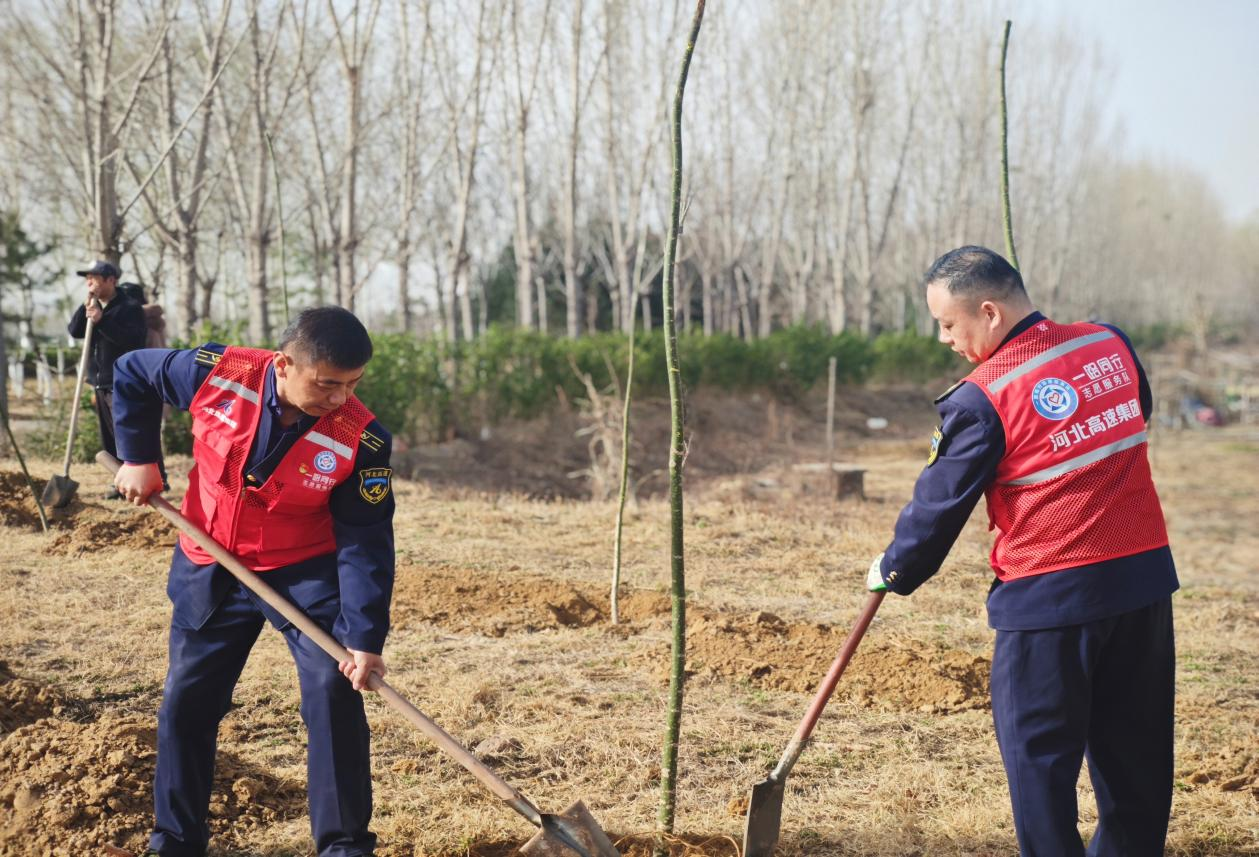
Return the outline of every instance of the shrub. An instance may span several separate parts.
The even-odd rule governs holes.
[[[945,377],[953,377],[965,374],[965,366],[955,354],[932,337],[906,332],[881,334],[873,341],[874,370],[873,377],[883,381],[902,381],[925,382]]]
[[[39,419],[47,429],[30,434],[26,443],[32,456],[54,460],[60,462],[64,460],[72,399],[72,395],[67,395],[46,406],[40,408]],[[91,463],[101,447],[100,431],[95,410],[92,404],[92,390],[86,387],[82,392],[71,461],[77,463]]]
[[[555,405],[559,389],[571,401],[587,394],[578,373],[587,374],[600,390],[613,386],[613,372],[622,384],[627,358],[628,338],[619,332],[600,332],[574,340],[496,324],[477,339],[452,346],[440,338],[420,339],[404,334],[382,334],[374,337],[375,354],[359,389],[359,394],[390,431],[412,442],[447,438],[461,425],[537,417]],[[796,398],[827,377],[828,359],[836,357],[840,383],[860,383],[868,379],[926,381],[958,373],[959,367],[950,352],[930,338],[907,334],[886,334],[872,341],[850,331],[834,336],[819,326],[780,329],[764,339],[744,341],[727,334],[682,333],[679,338],[680,371],[684,385],[692,389],[709,386],[728,391],[758,389],[783,398]],[[667,389],[663,330],[635,337],[636,387],[644,395],[662,395]]]
[[[356,393],[375,414],[386,429],[411,443],[446,437],[453,422],[451,389],[447,379],[448,360],[446,345],[439,339],[420,340],[405,334],[380,334],[373,337],[373,356],[365,371]]]

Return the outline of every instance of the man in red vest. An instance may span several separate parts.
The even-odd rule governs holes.
[[[114,483],[123,497],[139,504],[161,489],[159,427],[164,403],[188,410],[192,417],[194,463],[181,511],[347,647],[354,658],[338,665],[182,534],[175,549],[167,590],[173,604],[168,671],[158,725],[158,753],[154,787],[155,823],[148,853],[170,857],[202,857],[209,844],[208,811],[218,728],[253,643],[268,619],[284,636],[298,668],[302,717],[308,729],[308,788],[311,828],[319,857],[362,857],[373,854],[369,736],[361,695],[371,673],[386,674],[381,654],[387,633],[394,567],[389,435],[353,393],[373,352],[368,332],[353,314],[337,306],[304,310],[283,334],[277,351],[208,344],[192,350],[147,349],[126,354],[115,366],[115,424],[122,466]]]
[[[942,422],[933,434],[928,462],[896,524],[894,540],[870,567],[866,588],[908,595],[937,571],[982,494],[995,539],[990,562],[996,574],[987,599],[989,625],[996,631],[991,680],[992,707],[998,742],[1006,770],[1021,855],[1034,857],[1143,857],[1162,854],[1170,812],[1173,774],[1174,650],[1171,596],[1179,586],[1162,513],[1148,465],[1146,425],[1153,408],[1147,379],[1127,337],[1115,327],[1096,324],[1058,324],[1033,309],[1019,273],[995,252],[969,245],[941,256],[925,276],[927,304],[945,343],[977,368],[936,401]],[[1098,824],[1086,850],[1079,833],[1075,782],[1086,758],[1098,804]]]

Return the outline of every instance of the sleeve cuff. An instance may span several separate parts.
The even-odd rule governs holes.
[[[382,655],[386,634],[351,634],[344,637],[341,642],[348,649],[366,652],[378,655]]]

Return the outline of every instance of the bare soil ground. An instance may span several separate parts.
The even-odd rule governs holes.
[[[622,624],[609,624],[608,584],[614,504],[551,498],[505,464],[513,453],[477,446],[488,465],[460,483],[458,466],[426,481],[399,480],[394,628],[386,653],[394,685],[546,810],[583,797],[625,855],[649,854],[657,800],[669,622],[667,505],[647,498],[627,511]],[[818,414],[769,414],[764,403],[709,407],[708,429],[693,438],[693,457],[718,434],[739,438],[713,452],[688,485],[686,516],[690,633],[675,855],[737,855],[746,790],[772,767],[863,601],[864,568],[883,546],[925,454],[931,408],[903,408],[889,433],[874,437],[861,427],[880,404],[874,396],[842,419],[841,458],[865,465],[867,502],[836,502],[791,464],[820,457]],[[0,470],[0,855],[83,855],[109,844],[139,851],[149,828],[155,718],[165,667],[165,571],[173,535],[155,513],[95,499],[108,488],[105,472],[79,467],[80,497],[43,535],[14,460]],[[979,513],[937,578],[910,598],[886,601],[789,783],[781,855],[1014,855],[1017,851],[986,698],[991,639],[983,611],[988,539]],[[1230,430],[1156,435],[1152,455],[1184,587],[1176,597],[1179,661],[1176,792],[1169,855],[1259,855],[1259,434]],[[212,819],[215,855],[313,855],[305,812],[304,736],[292,663],[279,635],[266,630],[255,649],[222,728]],[[369,697],[380,854],[497,857],[513,853],[531,831],[375,697]],[[566,428],[554,427],[550,444],[535,436],[528,473],[574,458]],[[1079,784],[1083,831],[1096,822],[1086,773]],[[187,462],[174,462],[172,481],[178,494]],[[53,473],[58,464],[37,460],[33,474]],[[517,481],[519,493],[492,491]]]

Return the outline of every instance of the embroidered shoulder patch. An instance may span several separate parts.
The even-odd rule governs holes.
[[[383,445],[383,440],[365,429],[361,434],[360,439],[360,443],[369,450],[373,452],[379,452]]]
[[[223,355],[206,349],[198,349],[194,357],[195,362],[202,365],[213,367],[217,365],[221,360]]]
[[[941,427],[937,427],[933,430],[929,454],[926,466],[929,467],[937,460],[939,452],[939,448],[943,438]]]
[[[380,468],[366,468],[358,471],[360,483],[359,492],[363,499],[372,504],[378,504],[386,498],[390,491],[392,469],[387,467]]]

